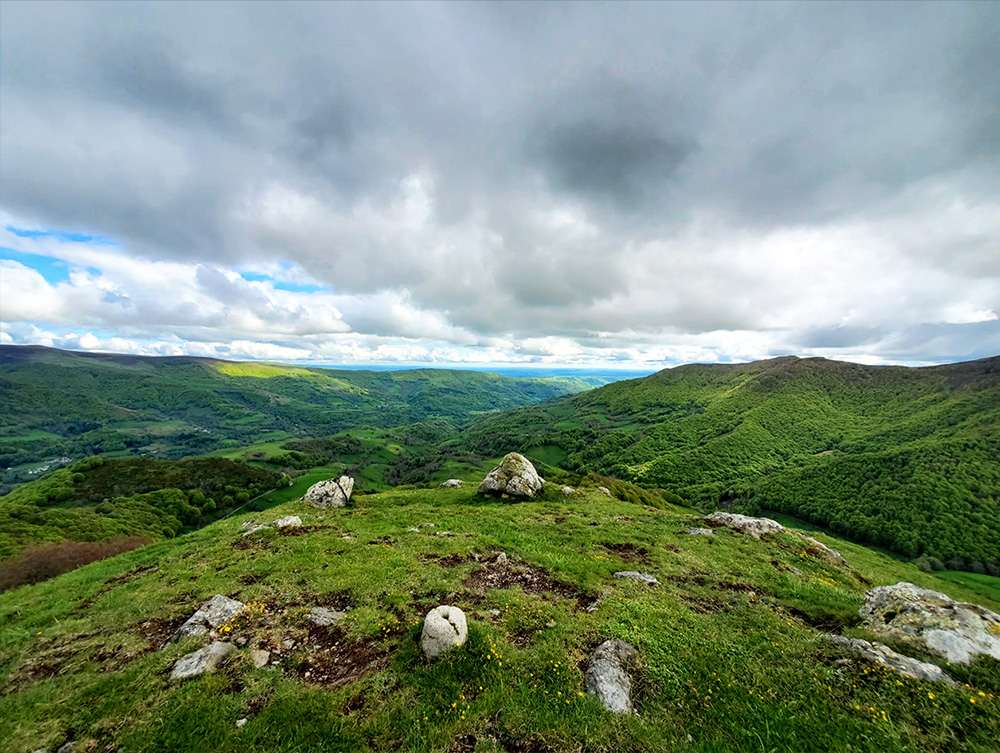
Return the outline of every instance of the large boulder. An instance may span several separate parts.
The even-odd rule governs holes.
[[[783,531],[784,527],[776,521],[765,518],[756,518],[738,514],[717,511],[703,518],[706,522],[714,527],[727,527],[749,535],[757,539],[766,534],[777,533]]]
[[[967,664],[978,655],[987,655],[1000,660],[1000,615],[977,605],[955,601],[943,593],[920,587],[908,582],[901,582],[895,585],[878,587],[867,592],[860,613],[868,629],[874,634],[924,647],[942,655],[951,663]]]
[[[426,658],[433,659],[464,644],[467,638],[467,622],[463,610],[453,606],[442,605],[435,608],[429,612],[425,619],[421,639],[421,646]]]
[[[627,669],[637,659],[637,651],[633,646],[619,639],[612,639],[604,642],[596,649],[590,661],[586,672],[585,683],[588,693],[595,696],[605,708],[614,713],[629,713],[633,710],[631,698],[631,679]]]
[[[866,641],[862,639],[852,638],[836,635],[827,635],[828,639],[843,648],[862,657],[867,660],[897,671],[904,676],[921,681],[941,681],[953,686],[956,682],[936,665],[914,659],[898,653],[881,643]]]
[[[321,509],[344,507],[350,499],[354,485],[354,479],[346,475],[336,479],[331,479],[319,482],[310,487],[302,498],[314,507]]]
[[[190,678],[208,672],[213,672],[225,658],[230,653],[237,648],[232,644],[220,641],[216,641],[179,659],[171,670],[170,679],[175,681]]]
[[[204,635],[233,617],[246,606],[242,602],[217,594],[206,602],[186,621],[180,627],[177,632],[177,637]]]
[[[531,462],[522,455],[515,453],[510,453],[503,458],[500,465],[493,469],[478,487],[478,493],[498,495],[506,495],[514,497],[529,498],[541,489],[544,483]]]

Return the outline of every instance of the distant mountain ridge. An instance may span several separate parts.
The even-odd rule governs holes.
[[[574,471],[597,471],[649,487],[665,487],[701,506],[790,513],[863,541],[887,546],[907,556],[949,561],[952,567],[980,570],[1000,564],[1000,357],[932,367],[866,366],[817,358],[785,357],[744,364],[679,366],[641,379],[614,383],[589,392],[480,419],[464,433],[464,442],[474,452],[497,454],[520,447],[544,461]]]

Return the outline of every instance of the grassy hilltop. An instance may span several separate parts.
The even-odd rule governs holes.
[[[87,751],[625,751],[995,751],[1000,732],[1000,662],[943,667],[964,685],[916,682],[849,657],[821,637],[826,631],[862,636],[856,612],[868,586],[909,580],[999,609],[1000,602],[860,546],[816,534],[846,556],[850,570],[813,559],[792,532],[761,542],[722,528],[711,537],[685,535],[690,515],[610,498],[596,492],[510,504],[481,498],[471,490],[393,490],[358,498],[350,508],[321,512],[294,501],[263,514],[242,515],[0,597],[0,752],[21,753],[74,740]],[[174,684],[165,676],[176,659],[203,644],[205,639],[168,640],[180,623],[215,592],[254,604],[227,635],[246,642],[217,673]],[[614,718],[583,693],[583,669],[594,646],[611,636],[634,644],[641,655],[633,690],[638,716]],[[443,602],[461,607],[470,619],[470,639],[464,647],[432,665],[419,655],[419,622],[430,608]],[[305,529],[240,536],[240,525],[252,517],[266,522],[287,514],[301,515]],[[310,627],[301,614],[315,604],[350,610],[333,629]],[[612,579],[618,570],[638,570],[658,577],[660,587]],[[275,664],[254,669],[250,649],[268,649]],[[583,608],[607,590],[606,598],[594,614]],[[512,560],[506,569],[490,563],[502,551]]]
[[[1000,358],[926,368],[872,367],[820,359],[781,358],[746,364],[681,366],[641,379],[614,383],[588,392],[481,418],[463,434],[465,447],[492,456],[525,446],[530,456],[570,470],[602,472],[649,487],[665,487],[706,510],[718,505],[748,512],[783,511],[864,542],[884,545],[912,559],[923,554],[931,565],[1000,572]]]

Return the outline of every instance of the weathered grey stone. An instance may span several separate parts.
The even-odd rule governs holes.
[[[606,496],[611,497],[613,496],[611,492],[608,488],[603,486],[597,487],[597,491]]]
[[[421,646],[424,654],[428,659],[433,659],[464,644],[467,638],[467,625],[466,618],[462,610],[454,606],[442,605],[431,610],[426,617],[424,622],[421,639]]]
[[[281,647],[285,650],[292,650],[295,645],[295,641],[292,639],[286,639],[281,642]]]
[[[495,559],[495,564],[499,566],[507,566],[509,561],[508,557],[505,553],[501,552]]]
[[[955,684],[954,680],[934,664],[923,662],[896,652],[883,644],[859,639],[835,635],[826,635],[828,639],[840,646],[871,661],[898,671],[902,675],[921,681],[941,681],[951,685]]]
[[[302,527],[303,525],[302,520],[297,516],[288,516],[274,521],[273,524],[277,529],[287,528]]]
[[[444,482],[440,484],[440,487],[447,488],[462,488],[463,481],[459,479],[449,479]]]
[[[410,527],[406,529],[409,532],[418,532],[421,530],[417,527]]]
[[[265,667],[270,660],[270,652],[262,649],[253,649],[251,652],[251,659],[255,668],[260,669]]]
[[[240,530],[248,530],[255,527],[263,525],[259,521],[255,520],[245,521],[240,527]]]
[[[171,670],[170,679],[176,681],[196,676],[208,672],[212,672],[217,668],[224,658],[237,648],[232,644],[220,641],[216,641],[179,659]]]
[[[74,740],[69,742],[65,743],[57,749],[56,753],[74,753],[77,749],[77,744]]]
[[[688,527],[686,530],[686,533],[693,536],[698,535],[714,535],[713,530],[709,528]]]
[[[325,627],[331,626],[345,617],[346,613],[322,607],[314,607],[305,615],[306,619],[318,626]]]
[[[505,494],[512,497],[527,498],[533,497],[543,486],[543,481],[530,461],[522,455],[515,453],[510,453],[503,458],[500,465],[492,470],[478,487],[479,493],[486,494],[501,495]]]
[[[847,567],[848,563],[840,553],[830,548],[813,537],[802,535],[810,545],[807,549],[807,553],[818,558],[826,561],[831,564],[838,566]]]
[[[242,602],[217,594],[206,602],[186,621],[180,627],[177,632],[177,637],[205,635],[212,629],[217,627],[237,614],[245,606]]]
[[[246,724],[248,720],[247,718],[242,718],[237,720],[236,725],[238,729],[242,729]]]
[[[724,526],[741,532],[760,540],[762,535],[781,532],[785,529],[782,525],[773,520],[765,518],[757,518],[719,511],[717,511],[707,516],[703,520],[716,527]]]
[[[877,635],[925,647],[942,655],[952,663],[966,664],[979,655],[987,655],[1000,660],[1000,615],[977,605],[955,601],[943,593],[923,588],[907,582],[901,582],[895,585],[878,587],[867,592],[859,614],[865,621],[865,627]]]
[[[600,606],[611,593],[610,589],[604,589],[601,593],[594,601],[585,608],[585,612],[589,613],[593,613],[597,612]]]
[[[575,490],[571,487],[565,486],[561,488],[562,495],[569,496],[575,493]]]
[[[658,585],[659,583],[657,579],[651,575],[634,571],[622,571],[614,573],[614,577],[620,579],[626,579],[637,580],[652,585]]]
[[[319,482],[308,489],[303,498],[307,502],[314,507],[321,509],[344,507],[350,499],[354,486],[354,479],[346,475],[336,479],[331,479]]]
[[[585,677],[587,692],[595,696],[604,707],[614,713],[631,713],[633,709],[631,698],[631,680],[627,669],[636,659],[638,655],[634,647],[619,639],[611,639],[601,644],[595,651],[589,663]]]
[[[257,524],[245,529],[242,536],[248,536],[257,532],[264,530],[271,530],[271,526],[261,524]]]

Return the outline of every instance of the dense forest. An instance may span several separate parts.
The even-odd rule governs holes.
[[[279,472],[221,458],[200,458],[178,461],[137,458],[109,459],[96,456],[52,472],[0,498],[0,561],[29,545],[47,541],[99,541],[121,536],[141,535],[152,540],[172,537],[202,525],[287,481]]]
[[[818,359],[782,358],[748,364],[681,366],[642,379],[615,383],[589,392],[481,418],[463,434],[468,450],[493,455],[523,447],[533,456],[570,470],[601,472],[646,486],[668,488],[707,510],[717,506],[749,512],[780,510],[865,542],[883,545],[926,565],[1000,572],[1000,541],[1000,358],[929,368],[871,367]]]

